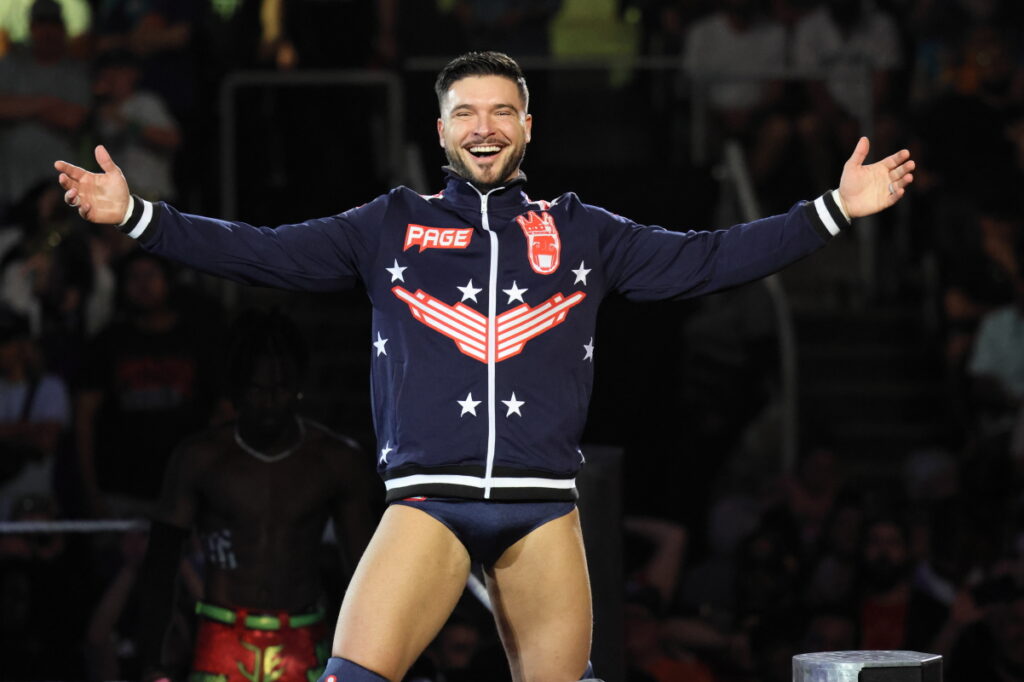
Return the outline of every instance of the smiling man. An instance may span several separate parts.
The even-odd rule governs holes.
[[[377,464],[390,503],[356,571],[340,611],[326,682],[398,680],[441,628],[461,594],[473,562],[483,564],[496,618],[515,682],[568,682],[590,676],[591,597],[577,509],[575,477],[585,463],[579,444],[592,386],[597,311],[602,298],[616,291],[633,300],[693,297],[761,278],[821,248],[853,219],[896,204],[912,181],[914,164],[905,150],[867,166],[868,141],[863,137],[845,166],[838,190],[793,206],[788,213],[713,232],[675,232],[638,224],[565,194],[548,202],[527,197],[520,168],[531,131],[526,82],[517,64],[504,54],[468,53],[450,62],[437,77],[439,141],[450,162],[445,189],[427,197],[402,187],[346,213],[273,229],[183,214],[165,203],[150,203],[130,194],[126,180],[102,146],[95,153],[103,172],[94,174],[60,161],[56,165],[67,202],[91,222],[116,224],[148,249],[200,269],[243,282],[320,292],[364,285],[373,303],[371,341],[373,408],[378,441]]]

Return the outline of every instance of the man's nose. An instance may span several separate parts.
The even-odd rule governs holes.
[[[475,125],[474,133],[481,137],[486,138],[493,132],[493,123],[490,116],[478,116],[476,119],[476,127]]]

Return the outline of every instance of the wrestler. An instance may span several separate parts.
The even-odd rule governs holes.
[[[296,326],[282,314],[250,311],[235,321],[227,348],[226,373],[229,394],[237,409],[237,421],[196,435],[179,446],[168,466],[140,580],[141,617],[140,652],[146,679],[157,679],[169,673],[161,659],[161,646],[170,618],[174,581],[183,542],[193,529],[199,537],[205,557],[203,600],[196,605],[197,632],[189,681],[196,682],[314,682],[321,673],[329,653],[329,635],[322,605],[323,594],[317,557],[328,518],[333,520],[343,564],[350,574],[370,537],[373,526],[367,497],[376,485],[357,444],[296,413],[300,382],[306,368],[306,352]]]
[[[516,682],[568,682],[587,675],[593,610],[577,509],[575,476],[586,461],[578,447],[592,386],[597,310],[602,298],[615,291],[634,301],[694,297],[761,278],[820,249],[852,220],[895,205],[912,181],[914,164],[906,150],[865,166],[870,143],[862,137],[844,168],[838,189],[792,207],[787,213],[716,231],[675,232],[635,223],[566,193],[550,201],[527,197],[521,166],[532,131],[528,89],[519,65],[501,53],[468,53],[448,63],[436,80],[438,140],[449,161],[445,188],[427,197],[402,186],[344,214],[273,228],[183,214],[165,203],[151,203],[131,194],[124,176],[102,146],[95,152],[102,171],[94,174],[60,161],[56,165],[66,201],[90,222],[115,224],[149,250],[236,281],[318,292],[364,285],[372,303],[372,402],[378,442],[377,465],[390,502],[351,582],[340,611],[326,682],[398,680],[440,629],[461,594],[472,562],[483,563],[500,635]]]

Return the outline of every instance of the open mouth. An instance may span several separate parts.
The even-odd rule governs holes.
[[[497,145],[475,145],[468,148],[469,153],[475,157],[481,159],[492,157],[498,154],[502,149],[502,147]]]

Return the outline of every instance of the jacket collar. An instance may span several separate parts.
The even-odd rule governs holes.
[[[447,176],[444,197],[456,205],[469,207],[476,211],[480,211],[481,193],[466,179],[449,166],[443,168]],[[524,191],[526,176],[521,170],[517,176],[489,194],[488,204],[490,208],[514,208],[526,205],[529,201]]]

